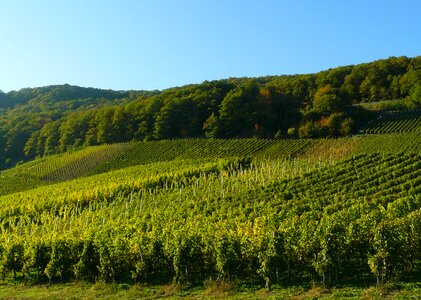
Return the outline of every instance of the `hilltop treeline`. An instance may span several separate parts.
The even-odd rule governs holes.
[[[354,66],[339,67],[315,74],[227,79],[159,91],[116,91],[81,88],[67,85],[21,90],[17,92],[0,93],[0,163],[4,166],[28,158],[66,151],[76,147],[135,140],[142,140],[199,137],[227,138],[234,137],[331,137],[347,135],[351,133],[370,117],[369,112],[352,104],[401,99],[404,107],[413,108],[421,106],[421,58],[393,57],[388,59]]]

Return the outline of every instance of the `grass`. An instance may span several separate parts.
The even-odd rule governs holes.
[[[159,299],[264,299],[292,299],[296,300],[305,299],[418,299],[421,294],[421,282],[386,285],[380,288],[374,287],[362,287],[344,286],[329,288],[317,285],[309,286],[292,286],[286,287],[276,286],[270,291],[257,286],[243,286],[225,282],[213,283],[211,285],[186,288],[174,285],[144,285],[110,284],[100,283],[92,284],[84,282],[75,282],[66,284],[57,284],[49,286],[43,285],[26,286],[22,284],[14,284],[0,285],[0,299]]]
[[[354,106],[359,106],[363,107],[363,108],[374,112],[392,110],[400,110],[407,109],[411,108],[411,104],[409,101],[405,101],[405,100],[400,99],[398,100],[389,100],[374,102],[363,102]]]

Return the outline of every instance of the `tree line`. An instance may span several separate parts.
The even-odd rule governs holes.
[[[336,68],[314,74],[249,78],[233,78],[168,89],[163,91],[115,91],[84,88],[66,85],[23,90],[0,94],[0,165],[4,166],[21,160],[65,151],[77,147],[136,140],[150,140],[194,137],[221,138],[244,137],[271,138],[301,138],[346,136],[352,133],[370,118],[370,113],[354,104],[384,100],[400,99],[406,108],[419,108],[421,101],[421,58],[392,57],[370,63]]]

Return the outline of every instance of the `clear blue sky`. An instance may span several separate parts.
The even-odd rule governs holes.
[[[23,88],[67,83],[77,85],[120,90],[133,89],[160,89],[211,80],[231,77],[310,73],[338,66],[366,62],[391,56],[421,56],[421,0],[399,0],[395,1],[379,0],[304,0],[130,0],[0,0],[0,90],[7,91]]]

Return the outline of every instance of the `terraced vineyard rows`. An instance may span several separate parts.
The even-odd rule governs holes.
[[[412,132],[416,131],[417,132],[421,132],[421,110],[414,110],[412,111],[404,111],[383,113],[374,121],[369,123],[367,127],[361,133],[372,134],[399,133]]]
[[[100,173],[124,167],[141,164],[145,164],[160,161],[168,161],[176,159],[207,159],[251,157],[261,158],[266,157],[279,159],[292,157],[300,150],[308,144],[310,140],[281,140],[249,139],[231,139],[227,140],[217,139],[182,139],[180,140],[169,140],[145,142],[139,142],[134,144],[128,149],[104,164],[100,165],[92,170],[91,174]]]
[[[311,142],[311,140],[301,139],[291,139],[289,140],[271,140],[266,142],[261,143],[256,150],[248,154],[248,156],[258,159],[286,159],[294,157],[296,153],[305,149]],[[236,151],[241,151],[241,148]],[[238,156],[242,156],[239,153]]]
[[[0,189],[0,195],[8,194],[49,184],[56,181],[63,181],[84,176],[93,175],[124,168],[126,167],[167,161],[189,159],[209,159],[251,157],[280,159],[292,157],[297,152],[310,142],[306,140],[268,140],[246,139],[218,140],[192,139],[183,139],[181,140],[168,140],[107,145],[92,147],[66,154],[42,158],[0,173],[4,184]]]
[[[190,139],[182,139],[178,140],[165,140],[146,142],[134,142],[128,149],[117,156],[91,170],[91,174],[103,173],[108,171],[122,168],[136,165],[168,161],[174,160],[178,155],[194,144],[196,140]]]
[[[419,153],[421,150],[421,133],[417,132],[411,132],[413,133],[399,134],[393,134],[375,135],[366,137],[362,139],[360,143],[358,143],[353,152],[354,154],[365,153],[398,153],[402,152],[409,153]]]
[[[373,154],[358,155],[330,166],[304,163],[300,160],[269,161],[256,164],[246,162],[200,162],[176,160],[131,168],[40,188],[34,191],[0,197],[2,222],[0,270],[20,273],[32,281],[84,279],[126,282],[162,282],[174,280],[181,283],[201,282],[211,277],[225,280],[259,278],[268,286],[294,278],[304,280],[312,276],[331,283],[337,278],[350,279],[370,274],[380,282],[420,271],[421,251],[421,154]],[[92,190],[95,183],[102,183],[96,190]]]
[[[308,147],[304,148],[304,151],[299,152],[298,157],[311,162],[326,161],[332,160],[337,161],[343,159],[349,158],[355,155],[367,153],[391,153],[395,154],[400,153],[417,153],[421,152],[421,135],[417,132],[411,132],[413,133],[397,134],[367,135],[359,135],[347,138],[329,139],[324,139],[312,140]]]
[[[178,156],[180,158],[185,158],[192,157],[196,158],[201,157],[215,158],[220,157],[251,157],[262,148],[274,142],[273,140],[244,139],[231,139],[225,140],[219,139],[207,140],[203,139],[198,141],[189,148]]]
[[[361,153],[418,153],[421,149],[421,135],[416,132],[404,134],[400,134],[356,136],[351,138],[310,140],[269,140],[247,139],[219,140],[189,139],[169,141],[140,142],[125,144],[116,144],[92,147],[66,154],[42,158],[0,173],[2,184],[0,188],[0,196],[45,185],[78,177],[98,174],[131,166],[176,160],[191,159],[203,159],[251,157],[255,161],[279,159],[289,159],[297,156],[302,160],[317,164],[321,161],[337,161]]]
[[[91,147],[70,153],[63,154],[37,159],[33,161],[16,167],[11,169],[0,172],[0,196],[12,193],[47,185],[60,181],[64,181],[88,175],[92,170],[96,166],[104,163],[128,148],[130,144],[114,144],[112,145],[107,145]]]
[[[29,177],[20,175],[12,175],[7,173],[5,174],[0,173],[0,196],[34,188],[45,185],[49,184],[49,182],[43,181],[39,179]]]
[[[187,178],[190,174],[198,176],[203,173],[214,172],[219,168],[223,169],[231,163],[223,160],[213,162],[205,161],[196,160],[192,161],[183,161],[161,162],[144,165],[135,166],[89,177],[77,179],[26,191],[9,195],[0,196],[0,219],[6,215],[14,214],[19,211],[19,207],[25,207],[26,214],[29,214],[46,209],[57,209],[63,205],[70,203],[74,203],[83,204],[95,199],[103,199],[121,193],[125,193],[145,187],[160,185],[171,185],[173,181],[183,177]]]
[[[117,144],[96,146],[73,152],[42,158],[3,172],[3,175],[12,176],[21,176],[50,181],[63,181],[83,176],[90,172],[94,167],[111,159],[115,156],[129,148],[129,144],[121,143],[123,144]]]
[[[359,136],[355,137],[346,138],[330,139],[322,139],[312,140],[306,148],[298,153],[298,158],[306,160],[312,162],[316,162],[328,160],[338,160],[346,158],[353,155],[355,148],[361,143],[362,139],[372,137],[362,137]]]

